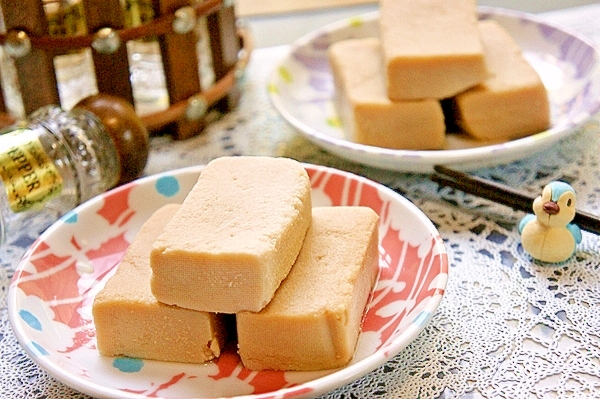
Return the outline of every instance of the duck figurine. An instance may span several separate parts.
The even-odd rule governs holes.
[[[576,194],[574,190],[569,184],[558,181],[553,181],[544,187],[541,195],[533,201],[533,214],[526,215],[520,222],[518,228],[524,250],[537,260],[550,263],[558,263],[566,261],[574,254],[576,247],[582,240],[582,234],[580,228],[571,222],[575,218],[576,208]]]

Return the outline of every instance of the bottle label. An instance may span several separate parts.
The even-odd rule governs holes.
[[[10,208],[15,212],[21,212],[36,208],[40,208],[44,203],[58,195],[63,189],[63,180],[58,170],[43,148],[35,132],[31,130],[19,128],[18,129],[0,136],[0,177],[4,183]]]

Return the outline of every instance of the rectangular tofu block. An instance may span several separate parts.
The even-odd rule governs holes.
[[[389,99],[406,100],[428,98],[442,99],[450,97],[483,81],[487,75],[483,48],[477,28],[477,9],[475,0],[380,0],[379,23]]]
[[[378,236],[378,216],[370,207],[317,207],[313,209],[313,219],[300,254],[288,277],[284,280],[270,303],[260,313],[242,312],[236,315],[239,354],[245,367],[254,370],[298,370],[302,371],[330,369],[345,366],[353,357],[365,308],[379,271]]]
[[[226,339],[226,333],[223,315],[195,311],[166,305],[158,302],[152,294],[150,288],[151,270],[149,264],[149,254],[154,241],[180,205],[172,204],[163,207],[156,211],[142,227],[131,244],[114,274],[94,299],[92,312],[96,330],[97,348],[102,355],[111,356],[124,356],[165,361],[196,363],[203,363],[219,356]]]
[[[153,294],[162,302],[196,310],[225,313],[235,313],[243,310],[258,311],[269,302],[280,283],[287,275],[299,252],[311,219],[311,187],[307,172],[299,162],[286,158],[248,157],[223,157],[210,162],[202,171],[198,180],[178,211],[154,244],[151,255],[152,278],[151,285]]]
[[[358,143],[386,148],[399,149],[428,150],[443,148],[445,141],[445,128],[443,112],[439,100],[391,101],[387,95],[382,63],[380,43],[377,38],[340,40],[329,47],[328,54],[335,85],[335,106],[348,139]]]
[[[483,83],[456,96],[452,101],[457,123],[461,128],[472,136],[480,140],[513,139],[529,135],[547,129],[550,124],[550,107],[547,91],[539,75],[523,56],[522,50],[505,29],[495,21],[487,20],[479,23],[479,28],[485,47],[486,61],[491,74]]]

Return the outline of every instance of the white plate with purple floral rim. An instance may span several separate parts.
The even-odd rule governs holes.
[[[451,133],[446,149],[421,151],[409,150],[396,150],[358,144],[344,139],[343,129],[333,106],[334,86],[326,51],[331,43],[350,38],[378,37],[378,11],[363,14],[327,25],[300,38],[293,44],[289,53],[277,64],[268,81],[267,87],[273,105],[285,119],[309,140],[336,155],[367,165],[390,170],[423,173],[431,172],[435,164],[442,164],[467,170],[507,163],[524,158],[546,148],[577,131],[579,126],[600,110],[600,56],[591,41],[578,34],[553,25],[531,14],[488,7],[479,7],[479,19],[494,19],[504,26],[524,51],[525,57],[539,73],[548,91],[551,105],[551,127],[545,131],[523,138],[501,143],[477,142]]]
[[[317,372],[281,372],[267,371],[251,372],[243,367],[234,349],[227,350],[216,360],[203,365],[161,362],[119,357],[103,357],[97,352],[91,306],[96,294],[112,274],[141,225],[155,210],[166,203],[181,202],[197,180],[202,167],[193,167],[143,178],[94,198],[67,214],[49,228],[34,242],[17,267],[8,295],[9,318],[19,341],[33,360],[54,377],[75,389],[94,396],[117,398],[191,398],[240,397],[256,399],[313,397],[335,389],[360,377],[383,364],[404,348],[419,334],[435,312],[444,294],[448,276],[448,259],[442,239],[431,221],[415,206],[399,194],[373,181],[345,172],[321,166],[305,165],[311,179],[313,204],[323,206],[348,205],[367,205],[380,214],[380,276],[369,301],[355,355],[350,364],[340,369]]]

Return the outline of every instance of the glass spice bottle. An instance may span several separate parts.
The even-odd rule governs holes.
[[[99,94],[83,99],[68,112],[57,106],[45,106],[34,112],[24,121],[18,123],[0,135],[0,246],[19,236],[21,230],[40,232],[61,216],[83,202],[115,186],[132,180],[139,176],[145,167],[149,150],[148,132],[130,104],[122,99],[104,94]]]

